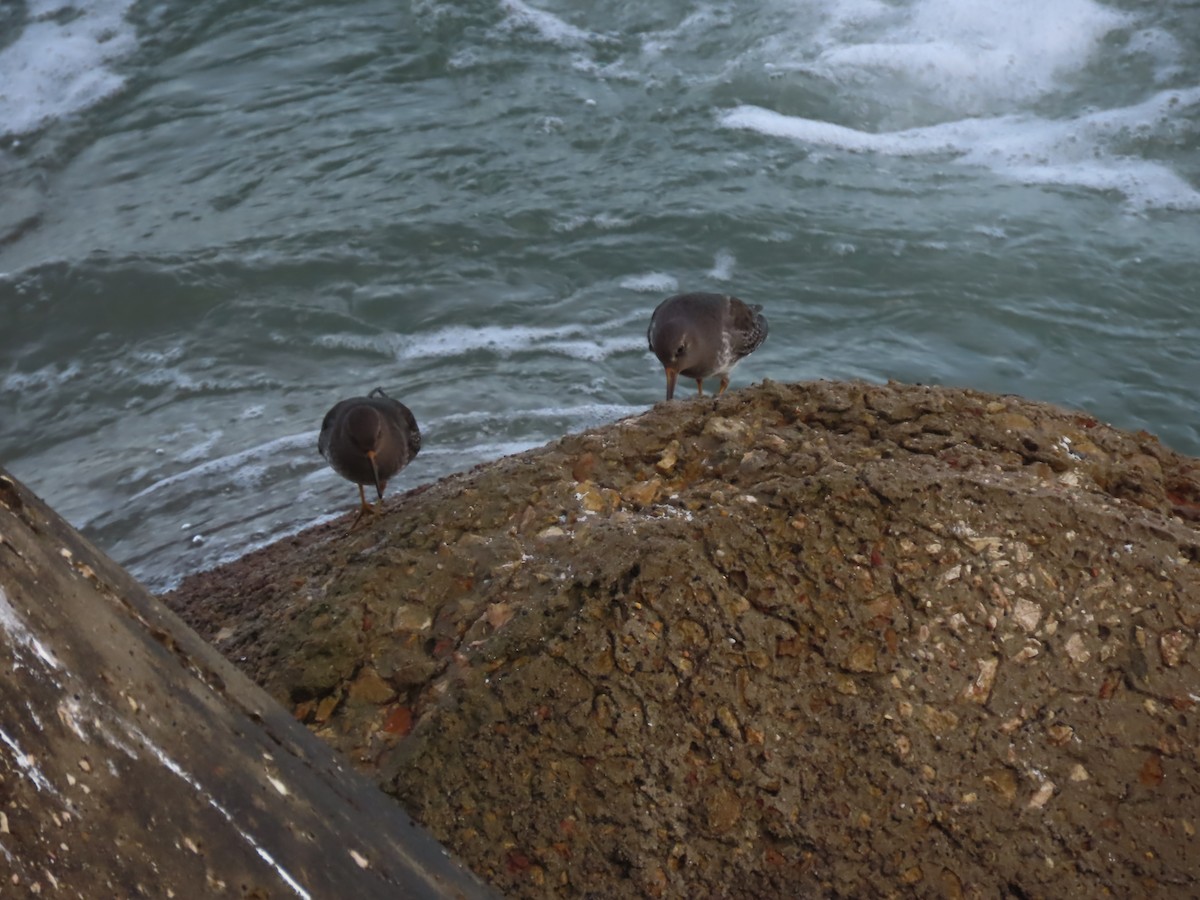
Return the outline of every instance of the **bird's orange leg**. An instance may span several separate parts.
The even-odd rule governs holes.
[[[703,379],[696,379],[698,387],[698,397],[704,397],[703,390]]]
[[[357,529],[364,516],[368,514],[374,515],[378,512],[373,506],[366,501],[364,486],[359,484],[360,496],[360,508],[358,513],[351,525],[347,533],[351,533]],[[382,498],[379,505],[382,506]]]
[[[728,387],[730,379],[728,373],[721,376],[719,388],[716,395],[718,397],[722,395]]]

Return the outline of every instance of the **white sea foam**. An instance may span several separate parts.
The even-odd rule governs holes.
[[[467,460],[493,460],[512,455],[518,454],[543,445],[545,441],[536,440],[522,441],[492,442],[460,447],[436,447],[421,451],[425,457],[460,457]]]
[[[532,30],[545,41],[564,47],[573,47],[585,44],[598,36],[570,24],[550,13],[527,4],[519,0],[500,0],[500,8],[506,14],[506,27]]]
[[[968,119],[892,132],[872,133],[812,119],[788,116],[756,106],[740,106],[720,114],[719,122],[723,127],[748,130],[809,144],[856,152],[871,152],[895,156],[952,155],[962,164],[984,166],[1004,177],[1021,183],[1075,186],[1120,192],[1136,207],[1200,210],[1200,193],[1163,163],[1121,154],[1120,141],[1158,129],[1169,118],[1178,118],[1200,105],[1200,88],[1161,92],[1134,106],[1093,112],[1060,121],[1028,115],[1011,115]]]
[[[365,335],[340,333],[322,335],[314,340],[320,347],[372,352],[399,360],[450,358],[473,352],[486,351],[504,357],[528,353],[551,354],[589,361],[597,361],[641,348],[640,338],[619,332],[628,321],[621,319],[598,327],[579,324],[560,326],[453,326],[412,335],[386,334]]]
[[[720,124],[843,151],[905,156],[949,155],[961,164],[984,166],[1003,178],[1024,184],[1053,185],[1117,192],[1134,208],[1200,209],[1200,193],[1167,162],[1148,158],[1129,141],[1151,141],[1196,121],[1197,89],[1162,91],[1128,107],[1085,111],[1069,117],[1046,118],[1044,101],[1071,89],[1072,84],[1105,56],[1119,55],[1154,67],[1156,85],[1179,76],[1182,53],[1175,37],[1153,26],[1137,30],[1138,16],[1091,0],[1016,0],[1003,4],[967,4],[954,0],[919,0],[902,6],[868,0],[833,3],[817,0],[805,9],[806,30],[788,28],[762,46],[768,70],[799,71],[813,75],[840,91],[886,105],[882,120],[890,129],[860,128],[743,105],[720,114]]]
[[[1155,83],[1164,84],[1183,73],[1183,49],[1178,40],[1171,34],[1158,28],[1146,28],[1131,34],[1126,44],[1126,52],[1147,57],[1154,69]]]
[[[477,410],[461,413],[453,413],[434,420],[435,425],[481,424],[491,421],[507,421],[516,417],[533,420],[556,420],[565,419],[582,422],[595,423],[611,421],[643,412],[646,407],[623,404],[611,404],[595,403],[569,407],[549,407],[515,410],[507,410],[501,413],[493,411]]]
[[[1064,76],[1078,71],[1096,56],[1109,32],[1132,23],[1132,16],[1091,0],[1010,0],[1004,3],[972,4],[954,0],[921,0],[900,6],[867,0],[858,2],[819,3],[819,11],[806,10],[802,37],[792,28],[771,40],[771,68],[804,71],[841,85],[863,85],[876,95],[905,92],[963,115],[992,114],[1022,108],[1031,101],[1061,89]]]
[[[224,485],[245,492],[258,487],[272,476],[273,469],[284,468],[294,473],[299,466],[311,468],[300,479],[321,481],[337,478],[315,453],[317,432],[309,431],[276,438],[239,451],[208,460],[157,479],[127,499],[130,504],[136,503],[154,495],[158,503],[175,502],[180,491],[212,492],[215,485]],[[547,407],[499,412],[483,410],[426,418],[420,423],[428,439],[417,462],[436,457],[446,457],[467,462],[496,458],[540,446],[547,438],[534,429],[536,436],[527,440],[501,440],[464,446],[429,440],[429,436],[464,425],[485,433],[492,430],[486,426],[494,422],[497,431],[515,418],[547,422],[565,421],[570,429],[590,427],[640,412],[643,407],[619,404],[585,403],[575,406]],[[176,457],[175,462],[191,462],[214,447],[210,433],[201,443]],[[548,425],[544,430],[558,433],[559,429]],[[190,521],[183,530],[193,529]],[[157,499],[161,494],[169,500]]]
[[[402,339],[397,355],[402,358],[419,358],[457,356],[465,352],[488,350],[504,356],[536,349],[545,350],[565,339],[583,335],[583,330],[577,326],[549,327],[527,326],[453,326]]]
[[[218,445],[224,433],[220,428],[212,431],[207,432],[202,440],[178,454],[178,462],[190,463],[204,459],[210,455],[214,447]]]
[[[10,372],[0,380],[0,393],[9,393],[22,394],[36,390],[60,388],[69,381],[79,378],[83,371],[81,366],[74,362],[63,365],[51,364],[31,372]]]
[[[129,498],[131,502],[184,481],[204,479],[216,475],[234,475],[234,480],[257,482],[261,477],[263,470],[263,460],[280,458],[280,451],[308,449],[316,446],[317,432],[313,431],[281,437],[250,448],[205,462],[161,479],[144,488]]]
[[[627,276],[621,279],[619,283],[622,288],[643,293],[666,293],[678,290],[678,280],[669,274],[657,272],[653,272]]]
[[[587,226],[592,226],[602,230],[609,230],[626,227],[631,224],[631,220],[604,213],[593,215],[578,215],[566,217],[555,222],[552,227],[556,232],[565,233],[570,233]]]
[[[669,29],[652,33],[643,38],[641,51],[647,58],[654,59],[667,55],[680,38],[691,33],[706,33],[716,30],[727,29],[732,23],[734,14],[729,10],[706,5],[689,13],[678,25]]]
[[[727,281],[731,280],[736,262],[736,259],[730,251],[723,249],[716,253],[713,268],[707,272],[707,276],[715,280],[723,281]]]
[[[615,355],[634,352],[644,349],[645,339],[639,335],[631,335],[622,337],[599,339],[559,341],[548,344],[541,348],[544,351],[559,355],[591,362],[598,362]]]
[[[114,66],[135,51],[137,44],[134,28],[125,18],[134,0],[96,0],[80,5],[64,0],[27,0],[28,23],[16,39],[0,52],[0,135],[19,135],[38,129],[52,120],[86,109],[116,94],[125,86],[125,79],[114,71]]]

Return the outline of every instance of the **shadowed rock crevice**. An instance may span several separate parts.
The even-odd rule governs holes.
[[[1010,397],[915,385],[765,384],[719,398],[662,404],[644,414],[452,477],[394,500],[381,520],[346,538],[342,523],[314,530],[186,582],[168,602],[305,722],[368,773],[480,873],[511,896],[867,896],[910,892],[964,896],[1178,895],[1200,890],[1197,628],[1200,623],[1200,463],[1086,416]]]

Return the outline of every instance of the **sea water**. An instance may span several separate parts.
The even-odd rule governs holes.
[[[765,306],[772,334],[733,374],[733,388],[763,379],[896,379],[1009,392],[1068,405],[1200,455],[1200,8],[1194,2],[1104,3],[1093,0],[767,0],[754,4],[709,2],[188,0],[17,0],[0,5],[0,462],[153,588],[356,506],[357,490],[326,467],[315,450],[319,421],[333,402],[380,386],[415,410],[425,447],[392,492],[645,409],[664,398],[665,378],[644,344],[650,310],[677,290],[723,290]]]

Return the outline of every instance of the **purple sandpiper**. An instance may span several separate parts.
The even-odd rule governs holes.
[[[667,379],[667,400],[672,399],[677,377],[682,375],[696,380],[702,397],[704,379],[717,375],[721,376],[717,397],[728,388],[730,373],[737,362],[757,349],[767,337],[768,327],[761,305],[750,305],[731,295],[701,292],[675,295],[664,300],[652,314],[647,334],[650,349],[664,366]]]
[[[359,486],[361,507],[351,527],[355,527],[365,514],[382,510],[384,491],[388,481],[407,465],[420,452],[421,436],[415,417],[408,407],[386,395],[381,388],[376,388],[366,397],[353,397],[339,401],[324,416],[318,442],[318,450],[336,472]],[[375,485],[379,499],[378,510],[366,502],[364,485]]]

